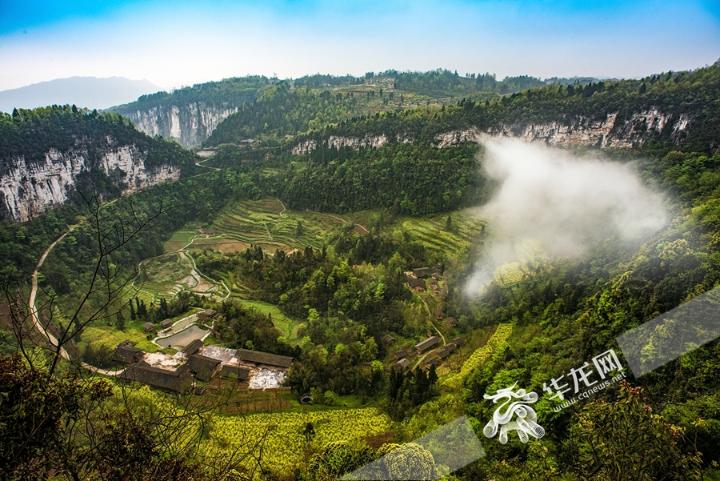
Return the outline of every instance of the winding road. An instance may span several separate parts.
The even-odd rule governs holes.
[[[59,345],[59,341],[40,321],[36,302],[38,287],[38,280],[40,269],[44,263],[47,257],[57,244],[65,238],[77,225],[71,225],[65,233],[64,233],[48,246],[41,256],[32,274],[31,289],[28,302],[28,306],[31,318],[34,325],[48,340],[53,350],[57,350]],[[121,374],[125,370],[107,370],[96,367],[84,362],[79,362],[82,367],[96,374],[115,377]],[[59,352],[62,358],[67,360],[71,360],[70,356],[66,349],[61,346]]]

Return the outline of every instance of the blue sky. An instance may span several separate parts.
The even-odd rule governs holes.
[[[543,77],[583,75],[606,77],[635,77],[659,71],[687,69],[709,64],[720,58],[720,1],[562,1],[378,0],[356,1],[296,0],[237,1],[85,0],[0,0],[0,90],[49,79],[77,75],[141,77],[167,88],[250,73],[287,77],[319,72],[357,74],[388,69],[423,70],[442,67],[463,72],[495,72],[499,77],[526,73]]]

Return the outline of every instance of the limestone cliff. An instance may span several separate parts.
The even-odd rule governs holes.
[[[110,178],[122,193],[133,192],[158,183],[179,178],[181,171],[180,166],[163,164],[150,167],[146,165],[147,153],[134,145],[119,145],[109,136],[101,149],[81,143],[70,149],[62,151],[52,148],[45,152],[43,162],[31,161],[21,155],[3,159],[4,168],[0,180],[0,217],[6,217],[19,221],[26,221],[57,205],[63,204],[75,188],[79,175],[98,170]]]
[[[580,116],[575,118],[536,123],[528,122],[503,123],[489,127],[481,128],[476,126],[440,132],[433,137],[433,144],[439,148],[445,148],[476,140],[482,134],[500,135],[518,137],[530,142],[541,142],[562,147],[581,146],[604,148],[628,148],[639,147],[651,139],[666,136],[676,144],[681,144],[692,124],[692,118],[686,114],[675,115],[662,112],[654,107],[634,114],[621,120],[617,112],[611,113],[600,119],[587,118]],[[390,139],[386,134],[358,137],[347,137],[332,135],[322,140],[312,138],[300,140],[290,148],[293,155],[304,155],[317,148],[319,143],[333,148],[346,147],[355,149],[366,148],[378,148],[386,144]],[[405,135],[398,134],[392,139],[397,142],[411,142],[417,140]]]
[[[597,120],[580,117],[564,122],[555,121],[546,123],[502,125],[495,129],[490,129],[488,133],[519,137],[529,141],[537,141],[560,146],[588,146],[602,148],[629,148],[640,147],[651,139],[666,135],[676,144],[681,143],[691,123],[690,117],[686,114],[675,115],[662,112],[654,108],[632,114],[629,118],[620,119],[617,112],[608,114],[604,119]]]
[[[203,102],[193,102],[184,104],[175,104],[154,106],[147,109],[125,109],[120,112],[131,120],[136,127],[145,134],[152,136],[158,135],[175,140],[185,146],[193,147],[201,144],[217,127],[227,117],[238,110],[238,107],[210,105]]]

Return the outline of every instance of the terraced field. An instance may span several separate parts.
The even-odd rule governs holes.
[[[164,248],[166,253],[174,252],[180,250],[185,246],[189,244],[198,233],[199,226],[187,225],[182,229],[175,231],[169,240],[165,242]]]
[[[401,218],[394,225],[395,231],[408,233],[412,239],[421,241],[429,249],[442,252],[451,257],[457,256],[470,247],[471,241],[481,233],[485,223],[468,209],[451,213],[452,225],[451,231],[446,230],[446,224],[447,214],[436,215],[419,218]]]
[[[458,388],[471,372],[481,367],[486,361],[494,356],[500,355],[507,344],[508,340],[512,334],[513,330],[512,324],[499,324],[493,334],[485,344],[477,348],[464,362],[459,372],[451,373],[447,375],[441,374],[440,380],[442,385],[452,388]]]
[[[243,201],[232,205],[221,211],[206,231],[212,236],[219,236],[206,243],[197,241],[193,243],[192,248],[215,248],[223,252],[242,251],[253,243],[271,251],[282,249],[287,251],[308,246],[320,248],[332,230],[350,222],[349,217],[313,212],[288,211],[280,200],[269,198],[256,201]]]
[[[356,233],[361,235],[368,232],[366,225],[379,214],[373,211],[365,211],[342,215],[307,211],[303,212],[287,210],[279,199],[266,198],[255,201],[241,201],[230,204],[213,219],[203,225],[197,223],[189,224],[174,233],[165,244],[166,254],[143,262],[140,267],[141,274],[134,285],[139,291],[140,296],[151,301],[164,297],[168,298],[181,289],[186,288],[202,294],[228,297],[260,312],[272,315],[273,321],[288,342],[297,344],[300,321],[285,316],[277,306],[261,302],[253,288],[232,272],[226,272],[212,279],[197,270],[193,256],[198,250],[210,249],[225,253],[242,252],[253,244],[271,252],[279,249],[289,252],[309,246],[320,249],[339,228],[354,224]],[[452,229],[446,230],[447,213],[420,218],[400,217],[385,228],[401,235],[406,232],[412,239],[420,241],[430,249],[454,257],[466,250],[483,229],[483,223],[469,209],[451,213]]]
[[[193,259],[184,251],[179,251],[166,254],[146,260],[139,267],[139,274],[133,283],[133,287],[140,291],[141,297],[148,297],[152,300],[156,300],[161,297],[170,298],[182,289],[187,289],[202,295],[210,295],[216,293],[223,294],[224,290],[218,288],[215,283],[204,277],[196,270]]]

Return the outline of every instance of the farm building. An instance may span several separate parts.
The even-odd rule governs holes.
[[[403,358],[394,363],[394,368],[404,370],[408,368],[410,364],[409,360],[407,358]]]
[[[292,364],[293,358],[288,356],[277,355],[269,353],[244,349],[237,349],[236,356],[237,360],[258,364],[287,368]]]
[[[194,354],[203,347],[203,341],[199,339],[195,339],[182,349],[182,351],[186,356],[190,356]]]
[[[223,364],[220,373],[220,377],[225,378],[236,379],[239,381],[244,381],[248,379],[250,372],[248,368],[240,366],[227,364]]]
[[[409,273],[405,273],[405,278],[407,283],[410,288],[415,289],[420,288],[425,289],[425,281],[415,276],[412,272],[407,272]]]
[[[212,309],[206,309],[197,313],[197,319],[202,321],[206,321],[211,319],[215,317],[217,313],[218,312]]]
[[[444,359],[448,357],[458,346],[456,344],[452,343],[448,343],[448,344],[442,347],[437,350],[437,355],[440,359]]]
[[[418,354],[421,354],[428,351],[433,348],[437,346],[440,342],[440,338],[437,336],[432,336],[428,338],[415,345],[415,348]]]
[[[141,362],[129,366],[120,374],[120,378],[125,380],[138,382],[159,388],[179,393],[183,393],[191,388],[193,380],[191,374],[185,367],[181,367],[175,370],[171,370],[153,367]]]
[[[120,362],[127,364],[132,364],[137,362],[143,359],[144,353],[143,351],[135,346],[135,344],[128,340],[125,340],[117,346],[114,352],[114,359]]]
[[[425,359],[422,363],[420,367],[423,369],[428,369],[433,366],[436,367],[440,364],[440,359],[437,357],[432,357],[428,359]]]
[[[417,268],[412,270],[413,275],[417,278],[421,279],[425,278],[430,277],[433,273],[432,269],[428,267],[420,267],[422,268]]]
[[[188,357],[188,364],[190,371],[194,373],[197,379],[206,382],[212,379],[221,367],[221,361],[199,354],[193,354]]]
[[[393,352],[390,356],[390,360],[392,361],[396,361],[401,359],[405,357],[410,357],[414,355],[415,351],[411,348],[404,348]]]

